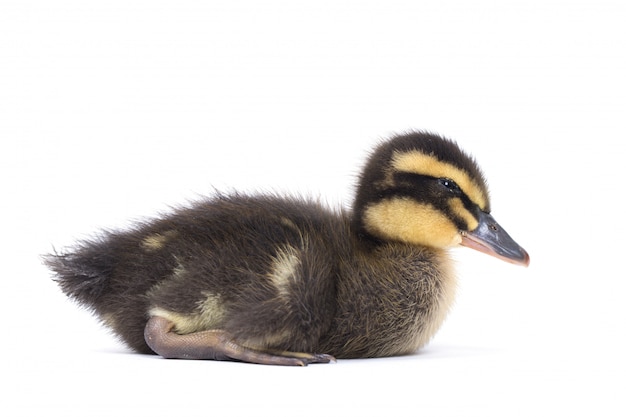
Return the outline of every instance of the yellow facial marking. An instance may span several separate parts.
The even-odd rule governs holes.
[[[142,246],[148,251],[155,251],[160,249],[164,247],[165,243],[170,239],[176,236],[178,232],[174,230],[164,232],[162,235],[158,233],[147,236],[142,242]]]
[[[462,202],[459,198],[454,198],[449,201],[449,205],[452,209],[455,214],[466,222],[469,231],[472,231],[478,227],[478,222],[476,218],[465,208]]]
[[[449,178],[455,181],[467,196],[483,210],[488,202],[485,194],[481,188],[471,178],[465,171],[460,169],[449,163],[441,161],[434,156],[422,153],[418,151],[409,151],[411,152],[396,153],[393,158],[392,163],[392,167],[399,171],[408,172],[440,178]]]
[[[300,260],[295,249],[289,246],[277,252],[273,265],[272,270],[269,275],[271,281],[277,289],[280,296],[288,296],[289,281],[293,279],[296,274],[297,269],[300,265]]]
[[[461,239],[456,226],[442,213],[430,205],[417,202],[407,198],[395,198],[397,199],[386,200],[372,205],[366,209],[364,216],[365,225],[369,232],[386,239],[401,241],[407,243],[442,248],[459,245]]]
[[[150,309],[150,316],[157,316],[162,317],[174,323],[174,331],[180,334],[186,334],[209,329],[219,328],[221,322],[224,317],[225,313],[222,303],[219,296],[211,293],[204,293],[205,299],[198,304],[197,311],[192,314],[185,314],[174,312],[158,307]]]

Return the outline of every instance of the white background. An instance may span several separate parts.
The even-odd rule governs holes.
[[[622,0],[334,1],[4,1],[0,2],[0,174],[2,201],[0,307],[2,321],[0,415],[126,416],[199,415],[427,415],[484,416],[625,415],[624,258],[624,175],[626,99],[626,10]],[[89,315],[64,298],[40,263],[39,255],[65,246],[104,227],[117,228],[217,190],[275,190],[323,197],[331,205],[350,204],[355,176],[367,152],[380,138],[409,129],[428,129],[454,138],[478,159],[490,182],[494,216],[531,255],[531,267],[519,268],[466,249],[455,250],[460,280],[457,302],[442,329],[424,350],[409,357],[347,361],[298,369],[203,361],[172,361],[129,353]]]

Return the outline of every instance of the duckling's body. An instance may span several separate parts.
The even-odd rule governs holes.
[[[395,138],[379,147],[365,168],[353,210],[332,211],[313,201],[273,196],[220,195],[125,232],[104,234],[99,240],[83,243],[71,253],[49,257],[47,263],[57,274],[62,290],[93,311],[135,351],[176,358],[231,359],[270,364],[299,365],[341,358],[389,356],[414,352],[431,338],[444,319],[454,296],[455,278],[445,249],[461,242],[473,230],[479,230],[479,211],[488,210],[486,186],[472,160],[460,151],[454,143],[430,134],[415,133]],[[464,191],[442,187],[440,170],[446,167]],[[522,249],[513,247],[518,253],[507,257],[517,263],[528,264],[528,257]],[[416,172],[431,157],[425,173]],[[432,246],[424,239],[437,241]],[[454,157],[461,161],[445,161]]]

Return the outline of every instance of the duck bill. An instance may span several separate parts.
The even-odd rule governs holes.
[[[479,223],[477,228],[472,231],[461,233],[462,238],[461,245],[471,248],[511,263],[528,267],[530,260],[528,253],[510,237],[506,231],[500,226],[490,214],[480,211],[478,219]]]

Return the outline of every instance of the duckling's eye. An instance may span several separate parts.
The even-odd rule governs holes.
[[[442,185],[452,192],[460,192],[460,187],[453,180],[446,178],[442,178],[438,180]]]

